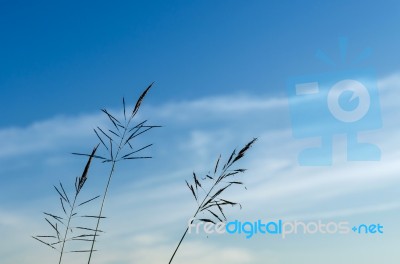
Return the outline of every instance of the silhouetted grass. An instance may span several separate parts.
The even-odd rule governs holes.
[[[73,199],[68,196],[62,184],[54,187],[59,196],[61,208],[65,216],[60,216],[45,212],[45,219],[52,229],[53,234],[49,235],[35,236],[33,238],[60,253],[59,264],[61,264],[67,243],[74,241],[90,242],[90,249],[82,249],[67,251],[72,252],[88,253],[88,264],[91,262],[97,237],[103,231],[99,229],[101,219],[104,219],[103,211],[113,175],[119,162],[127,160],[147,159],[152,157],[139,155],[144,150],[148,148],[153,144],[136,147],[134,143],[134,139],[152,129],[161,126],[148,125],[146,120],[134,123],[135,119],[143,101],[153,84],[150,84],[142,93],[131,111],[127,111],[125,98],[122,99],[123,111],[123,118],[118,119],[106,109],[100,110],[106,115],[110,122],[110,128],[95,127],[94,132],[100,142],[90,154],[78,153],[72,154],[89,157],[81,177],[77,177],[75,181],[75,191]],[[191,183],[186,180],[186,184],[196,201],[198,206],[192,218],[196,221],[208,222],[216,224],[216,220],[227,221],[224,211],[226,206],[242,206],[238,203],[221,198],[228,189],[235,185],[243,185],[243,182],[234,179],[237,174],[244,173],[245,169],[232,168],[236,162],[241,160],[257,139],[256,138],[247,143],[238,153],[235,149],[224,164],[220,165],[221,155],[217,160],[212,172],[200,179],[194,172]],[[87,179],[92,159],[97,159],[104,163],[109,165],[108,179],[102,196],[97,196],[82,202],[78,202],[78,197]],[[81,217],[95,219],[96,223],[94,228],[83,226],[72,227],[71,223],[74,218],[78,216],[77,209],[95,200],[102,197],[98,215],[78,215]],[[188,231],[187,227],[169,261],[171,264]],[[96,154],[99,145],[104,148],[104,156]],[[204,215],[200,219],[199,214]]]
[[[112,128],[108,129],[98,127],[93,130],[108,154],[107,157],[97,156],[93,157],[99,159],[104,163],[110,164],[110,169],[108,179],[102,196],[102,200],[97,218],[96,225],[94,229],[94,235],[91,244],[91,248],[89,252],[88,264],[91,262],[92,256],[94,251],[94,247],[99,230],[100,220],[103,219],[103,211],[110,184],[116,168],[116,164],[121,161],[127,160],[144,159],[152,158],[149,156],[142,156],[137,154],[153,145],[151,144],[134,148],[133,140],[137,137],[152,129],[160,126],[147,125],[147,120],[142,121],[134,124],[134,120],[145,97],[153,84],[150,84],[139,97],[132,111],[128,112],[126,108],[125,98],[122,99],[123,109],[123,120],[120,120],[105,109],[100,110],[108,117],[111,127]],[[85,155],[87,154],[82,154],[74,153],[78,155]]]
[[[81,177],[77,177],[75,183],[75,194],[71,201],[61,182],[59,187],[55,186],[54,187],[59,196],[60,206],[65,216],[62,217],[55,214],[45,212],[45,220],[52,229],[53,234],[33,236],[33,238],[60,253],[59,260],[59,264],[61,264],[65,250],[67,242],[78,241],[90,242],[90,249],[80,249],[68,251],[69,252],[89,253],[88,263],[90,263],[93,255],[96,239],[103,231],[99,229],[101,219],[104,219],[103,210],[110,185],[113,176],[118,162],[126,160],[145,159],[152,158],[149,156],[143,156],[139,153],[153,145],[151,144],[134,148],[133,140],[139,136],[152,129],[159,126],[148,125],[146,120],[134,123],[135,118],[145,97],[153,84],[150,84],[141,94],[132,110],[128,113],[124,97],[122,100],[123,108],[123,119],[120,120],[105,109],[100,109],[110,121],[110,128],[104,128],[98,127],[94,129],[95,134],[100,142],[93,150],[90,154],[82,153],[72,153],[76,155],[89,157]],[[77,211],[78,207],[85,205],[102,196],[97,196],[82,202],[78,203],[78,197],[88,177],[88,172],[92,163],[92,159],[97,159],[107,164],[110,164],[110,169],[106,186],[103,193],[98,215],[78,215]],[[94,228],[83,226],[71,227],[72,220],[78,216],[90,219],[95,219],[96,223]],[[104,147],[106,156],[95,154],[99,146]]]
[[[75,191],[72,201],[67,194],[62,183],[60,182],[59,187],[55,186],[54,187],[59,197],[60,205],[64,215],[62,216],[45,212],[45,220],[50,226],[53,233],[52,235],[43,235],[33,236],[33,238],[42,243],[59,252],[59,264],[61,264],[65,250],[66,243],[74,241],[91,241],[94,236],[94,229],[79,226],[75,227],[71,227],[71,222],[74,217],[78,215],[77,210],[79,207],[91,202],[101,196],[97,196],[85,201],[78,203],[78,197],[82,189],[88,178],[88,174],[92,159],[95,155],[98,147],[97,145],[93,150],[89,157],[81,177],[76,177],[75,184]],[[72,250],[71,252],[91,252],[88,250]],[[82,215],[81,217],[92,217],[90,216]]]
[[[243,185],[243,182],[233,180],[234,176],[240,173],[244,173],[246,169],[233,169],[231,168],[236,162],[240,160],[251,147],[257,139],[255,138],[245,145],[237,154],[235,149],[222,167],[222,169],[220,164],[221,156],[217,159],[215,166],[212,171],[213,172],[208,174],[203,178],[199,179],[195,173],[193,173],[193,179],[191,184],[186,180],[186,184],[196,201],[198,206],[192,218],[193,219],[200,221],[216,224],[215,220],[224,221],[221,219],[227,220],[224,211],[224,207],[237,205],[241,206],[239,203],[220,198],[221,195],[229,188],[234,185]],[[171,264],[180,246],[187,234],[189,227],[187,227],[169,261],[169,264]],[[201,183],[202,180],[203,184],[206,181],[211,182],[210,189],[206,190]],[[195,218],[201,213],[205,214],[206,218]],[[204,193],[203,198],[201,198],[201,192]]]

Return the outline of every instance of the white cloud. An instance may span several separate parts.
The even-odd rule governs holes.
[[[184,263],[202,264],[203,263],[236,263],[240,264],[249,263],[254,263],[254,257],[245,249],[220,246],[213,247],[204,243],[188,243],[184,246],[184,250],[180,251],[176,256],[173,263],[177,264]],[[96,257],[95,255],[94,261],[101,264],[114,263],[147,263],[151,264],[162,263],[168,263],[171,253],[172,247],[162,246],[142,247],[144,246],[138,247],[131,244],[131,247],[135,247],[135,250],[130,249],[124,250],[116,250],[111,254],[105,254],[101,257]]]
[[[37,122],[24,128],[8,128],[0,130],[0,159],[14,157],[20,155],[33,154],[56,149],[57,148],[64,147],[75,141],[81,141],[87,138],[92,133],[92,129],[97,125],[105,121],[102,116],[96,114],[77,117],[57,117],[53,119]]]
[[[7,228],[15,228],[21,225],[24,222],[20,219],[22,218],[14,213],[13,213],[3,210],[0,209],[0,227]]]
[[[113,216],[103,224],[109,232],[102,239],[102,255],[96,258],[97,263],[165,263],[171,251],[171,246],[178,230],[183,227],[196,205],[184,183],[193,170],[202,174],[211,169],[219,152],[225,157],[235,148],[241,147],[256,135],[260,139],[240,165],[250,170],[242,177],[250,190],[237,189],[233,198],[242,202],[245,206],[241,212],[232,211],[229,215],[251,218],[264,217],[331,217],[362,214],[375,214],[384,211],[398,210],[398,205],[391,200],[400,181],[398,177],[400,152],[394,143],[399,141],[397,118],[398,107],[396,103],[400,90],[395,88],[400,81],[400,74],[380,80],[383,117],[389,125],[381,130],[364,134],[363,138],[377,143],[382,148],[383,158],[381,162],[348,162],[339,154],[333,167],[298,167],[296,160],[298,152],[312,140],[294,140],[291,135],[289,115],[286,98],[262,98],[243,96],[232,96],[202,99],[197,101],[146,107],[142,110],[156,123],[161,122],[165,127],[158,132],[157,142],[152,151],[156,157],[150,164],[144,163],[146,175],[137,163],[122,166],[117,172],[119,178],[113,183],[109,199],[106,203],[106,214]],[[0,130],[0,161],[18,160],[20,155],[30,154],[39,157],[45,151],[52,152],[64,147],[96,140],[92,133],[92,128],[107,121],[101,114],[76,117],[60,117],[37,123],[25,128],[10,128]],[[212,247],[212,243],[187,241],[176,263],[255,263],[255,259],[250,250],[229,245],[219,245]],[[12,223],[25,224],[25,231],[37,227],[40,218],[27,221],[1,210],[0,215],[0,228],[2,233],[5,229],[18,230]],[[337,154],[344,150],[345,142],[340,139],[334,142],[338,144]],[[48,161],[53,166],[65,166],[55,157]],[[21,251],[37,256],[24,242]],[[18,246],[17,239],[7,243],[7,250]],[[12,256],[4,263],[30,263],[26,260],[12,261]],[[24,204],[16,204],[21,212],[27,209]],[[2,192],[15,191],[11,189],[6,190],[3,184]],[[23,234],[19,231],[18,238],[23,240]],[[0,242],[0,248],[4,248],[4,242]],[[169,225],[155,227],[161,223]],[[69,168],[60,167],[61,171]],[[154,230],[162,232],[157,234]]]

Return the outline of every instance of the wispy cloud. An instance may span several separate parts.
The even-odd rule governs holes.
[[[0,158],[10,158],[22,155],[40,153],[44,151],[50,151],[58,148],[67,146],[76,141],[80,142],[88,138],[94,126],[103,122],[103,117],[99,114],[94,115],[88,115],[77,117],[57,117],[49,120],[41,121],[32,124],[27,127],[19,128],[20,127],[10,128],[6,128],[0,129]]]
[[[152,122],[164,125],[150,141],[156,141],[152,153],[155,158],[147,163],[127,164],[119,169],[120,180],[113,185],[109,202],[113,207],[106,207],[106,214],[114,216],[104,226],[109,232],[102,238],[101,247],[108,252],[98,259],[98,263],[164,263],[171,252],[171,247],[195,206],[194,202],[183,181],[195,170],[201,174],[208,171],[220,153],[227,157],[233,147],[239,147],[254,137],[259,137],[259,140],[242,164],[244,168],[250,169],[244,179],[249,189],[230,194],[234,200],[242,201],[245,209],[229,214],[236,217],[256,218],[261,217],[333,217],[362,214],[373,214],[385,211],[398,210],[398,205],[392,201],[400,181],[398,177],[400,152],[394,143],[399,141],[397,116],[393,109],[398,112],[397,101],[400,91],[396,88],[400,81],[400,73],[380,80],[381,100],[385,125],[382,130],[366,133],[363,137],[379,145],[383,153],[382,162],[346,162],[343,156],[345,141],[341,138],[336,140],[336,158],[334,166],[327,168],[298,167],[296,153],[310,142],[319,142],[313,139],[301,141],[292,139],[287,98],[262,98],[242,95],[203,99],[157,106],[147,106],[142,110]],[[36,123],[24,128],[4,128],[0,130],[0,162],[19,166],[21,156],[47,157],[61,149],[71,150],[75,147],[89,149],[88,142],[95,142],[96,138],[92,134],[92,129],[107,120],[100,114],[90,114],[78,117],[60,117]],[[256,258],[246,246],[218,245],[218,250],[205,242],[188,241],[176,263],[255,263]],[[29,243],[18,244],[18,240],[26,240],[30,234],[21,233],[15,223],[23,225],[33,233],[42,219],[27,218],[28,209],[33,203],[16,203],[8,200],[0,212],[0,229],[10,235],[14,230],[17,238],[7,242],[7,251],[14,247],[33,256],[25,261],[17,256],[7,258],[4,263],[28,263],[33,258],[36,253],[28,248]],[[7,197],[8,192],[22,192],[36,181],[22,182],[17,188],[3,172],[2,197]],[[69,165],[57,161],[58,155],[52,159],[59,170],[70,171]],[[6,208],[17,208],[17,215]],[[123,251],[123,247],[129,247],[130,254]],[[53,180],[47,187],[56,182],[58,178],[48,178]],[[4,240],[0,245],[0,251],[4,251]],[[27,173],[22,166],[18,173]],[[167,229],[162,224],[169,224]],[[130,230],[126,236],[126,229]]]

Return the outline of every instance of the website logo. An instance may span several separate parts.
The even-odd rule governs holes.
[[[358,133],[381,128],[382,124],[377,83],[374,70],[366,68],[355,68],[350,65],[341,70],[324,52],[318,51],[317,58],[337,69],[328,73],[292,77],[287,80],[287,87],[293,136],[299,139],[317,137],[321,138],[320,146],[305,149],[299,153],[298,160],[301,166],[323,166],[332,165],[332,143],[334,134],[347,134],[347,161],[378,161],[381,157],[381,152],[378,146],[367,142],[359,142]],[[346,39],[340,39],[341,62],[346,65],[347,43]],[[359,62],[368,57],[369,51],[367,48],[355,62]]]
[[[208,235],[215,234],[241,235],[248,239],[250,239],[257,235],[268,236],[278,236],[284,239],[292,235],[312,235],[316,234],[329,235],[333,235],[337,234],[346,235],[354,233],[360,235],[379,235],[384,233],[384,226],[379,223],[377,224],[364,224],[352,225],[347,221],[343,221],[337,222],[333,221],[325,222],[322,220],[303,222],[305,221],[283,221],[285,220],[270,221],[266,222],[262,220],[252,221],[245,221],[243,222],[238,220],[227,222],[222,222],[216,223],[209,221],[203,221],[194,219],[190,219],[188,223],[188,233],[191,234],[193,233],[198,234],[204,233]]]

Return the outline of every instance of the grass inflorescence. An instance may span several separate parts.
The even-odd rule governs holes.
[[[197,203],[197,209],[192,217],[193,221],[198,221],[216,224],[216,220],[222,222],[227,220],[223,209],[227,206],[234,206],[238,205],[241,209],[240,203],[231,201],[221,198],[226,190],[235,185],[243,185],[243,182],[234,180],[235,176],[240,173],[243,173],[247,170],[238,168],[235,169],[231,167],[240,160],[251,147],[257,139],[255,138],[242,148],[239,152],[233,151],[224,165],[220,165],[221,155],[219,156],[211,173],[205,175],[205,177],[200,178],[193,172],[191,183],[186,181],[187,186]],[[189,228],[187,227],[172,255],[168,263],[171,264],[180,246],[187,234]],[[209,182],[209,189],[205,188],[205,182]],[[199,214],[206,215],[199,218]]]
[[[124,97],[122,100],[123,110],[123,118],[118,119],[106,109],[101,109],[110,122],[110,128],[95,127],[94,132],[99,141],[99,143],[90,154],[82,153],[72,153],[76,155],[89,157],[81,177],[77,177],[75,183],[75,191],[73,199],[68,196],[62,183],[58,186],[53,186],[59,196],[60,204],[65,216],[60,216],[45,212],[45,219],[52,229],[53,234],[33,236],[33,238],[51,248],[60,252],[59,264],[61,264],[67,243],[74,241],[82,241],[90,243],[89,249],[80,249],[68,251],[71,252],[88,253],[88,263],[91,262],[97,237],[103,232],[100,228],[100,221],[105,218],[103,211],[112,178],[115,172],[117,163],[128,160],[147,159],[152,157],[140,155],[142,151],[152,146],[152,144],[136,147],[133,141],[139,136],[152,129],[161,126],[148,125],[146,120],[135,122],[140,108],[143,101],[153,84],[152,83],[142,92],[132,110],[128,111]],[[88,177],[88,172],[92,163],[92,159],[96,159],[106,164],[110,164],[110,169],[108,175],[107,183],[102,194],[82,202],[78,202],[78,197]],[[102,198],[97,215],[78,215],[77,211],[78,207],[85,205],[101,197]],[[79,216],[87,218],[95,219],[96,223],[94,227],[80,226],[72,227],[71,221]],[[99,147],[103,147],[105,155],[96,154]],[[74,231],[76,230],[81,231],[81,233]]]
[[[94,128],[94,132],[99,142],[90,154],[82,153],[72,153],[76,155],[88,157],[85,167],[80,177],[76,177],[74,194],[69,196],[62,183],[54,187],[57,193],[60,206],[63,214],[59,215],[45,212],[45,220],[51,228],[52,234],[34,236],[32,237],[43,244],[59,252],[59,264],[61,264],[65,253],[69,252],[76,253],[88,253],[87,263],[91,264],[97,238],[103,232],[100,228],[100,221],[105,218],[103,211],[112,179],[115,173],[117,164],[122,161],[145,159],[151,158],[151,156],[141,155],[142,151],[149,148],[152,144],[137,147],[134,139],[152,129],[161,126],[149,125],[146,120],[136,121],[139,110],[143,101],[153,84],[151,84],[142,92],[132,110],[128,111],[124,97],[122,98],[123,116],[118,118],[106,109],[101,109],[109,121],[109,128],[99,127]],[[223,198],[227,190],[233,186],[244,185],[242,181],[235,180],[237,175],[247,170],[240,168],[235,168],[236,162],[242,159],[257,139],[255,138],[238,151],[234,150],[223,165],[220,154],[211,171],[203,177],[199,177],[194,171],[191,180],[185,182],[197,204],[197,208],[191,219],[198,221],[216,224],[216,221],[227,221],[225,207],[241,206],[240,203]],[[79,196],[88,178],[88,172],[94,158],[109,166],[108,178],[102,194],[98,195],[84,201],[80,201]],[[98,213],[94,215],[86,215],[79,212],[79,208],[96,200],[101,197]],[[89,247],[67,250],[67,244],[76,241],[90,243]],[[78,225],[74,222],[79,218],[94,219],[95,226]],[[187,227],[172,255],[168,263],[171,264],[176,254],[188,232]],[[98,147],[103,148],[104,155],[98,153]]]
[[[78,201],[79,196],[88,178],[88,174],[91,162],[97,150],[98,146],[96,146],[93,150],[89,157],[81,176],[76,178],[75,183],[75,191],[72,199],[67,193],[62,183],[60,181],[59,186],[54,186],[54,187],[59,197],[60,205],[63,213],[62,216],[46,212],[44,212],[45,216],[45,220],[51,228],[53,234],[47,235],[41,235],[33,236],[34,239],[59,252],[59,264],[61,264],[65,252],[90,252],[90,250],[76,250],[66,251],[66,245],[68,242],[81,241],[91,242],[95,235],[95,230],[89,227],[79,226],[72,226],[72,220],[79,216],[80,217],[96,217],[98,216],[83,215],[79,215],[77,211],[79,207],[88,204],[101,196],[96,196],[88,200],[81,202]]]
[[[94,229],[94,236],[91,242],[91,248],[89,252],[88,264],[91,262],[95,244],[99,231],[100,222],[103,217],[103,211],[110,184],[116,168],[116,164],[121,161],[141,159],[148,159],[152,157],[148,156],[143,156],[139,153],[153,145],[151,144],[135,148],[134,139],[152,129],[161,126],[148,125],[146,120],[135,123],[134,121],[136,116],[145,97],[153,84],[152,83],[145,89],[138,99],[132,111],[128,112],[126,105],[125,98],[122,99],[123,109],[123,119],[120,120],[105,109],[100,110],[108,117],[111,127],[110,129],[106,129],[98,127],[93,130],[108,154],[108,156],[96,156],[95,158],[102,160],[103,163],[110,163],[110,168],[107,183],[104,190],[95,228]],[[78,155],[86,155],[84,154],[74,153]]]

